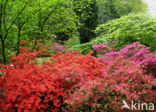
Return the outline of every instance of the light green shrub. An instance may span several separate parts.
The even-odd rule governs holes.
[[[111,38],[108,40],[113,40],[118,38],[118,42],[114,43],[115,47],[120,48],[124,45],[127,44],[129,44],[133,42],[139,41],[143,44],[147,46],[151,46],[153,51],[154,50],[156,49],[156,19],[151,17],[151,16],[139,14],[138,15],[130,14],[129,15],[121,17],[121,18],[108,21],[106,24],[103,24],[97,27],[95,31],[98,35],[98,38],[104,39],[107,37]]]
[[[103,24],[97,27],[95,31],[97,34],[98,35],[97,38],[88,43],[74,46],[68,50],[76,50],[83,54],[86,54],[92,50],[92,45],[95,44],[103,43],[104,44],[111,44],[113,48],[117,48],[118,50],[124,46],[126,44],[130,44],[134,42],[139,41],[143,44],[147,46],[151,46],[152,48],[152,50],[156,50],[156,19],[151,17],[151,16],[139,14],[140,15],[129,14],[129,15],[121,17],[121,18],[108,21],[106,24]]]

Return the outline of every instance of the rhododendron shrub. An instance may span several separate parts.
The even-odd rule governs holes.
[[[61,52],[65,51],[66,47],[60,44],[55,42],[56,43],[52,43],[52,46],[49,47],[49,50],[52,50],[56,55],[57,52]]]
[[[41,50],[43,52],[43,56],[49,56],[53,54],[57,54],[59,52],[65,52],[65,51],[67,48],[65,46],[55,42],[53,43],[51,42],[45,45],[43,43],[39,42],[38,44],[37,42],[37,49]]]
[[[1,79],[1,88],[3,92],[3,95],[1,99],[1,109],[5,112],[20,111],[18,112],[27,111],[33,112],[36,111],[59,111],[63,100],[62,100],[65,95],[65,94],[62,89],[59,88],[60,85],[61,87],[61,83],[55,82],[56,80],[56,78],[52,76],[49,75],[52,75],[48,72],[43,71],[42,69],[30,64],[27,65],[26,64],[22,70],[16,69],[11,69],[10,67],[11,72],[5,74],[5,77]]]
[[[112,50],[109,52],[105,53],[103,57],[99,59],[104,62],[109,63],[113,62],[113,59],[118,57],[122,57],[123,59],[127,59],[133,61],[138,64],[143,66],[142,67],[146,70],[146,72],[155,74],[156,72],[156,56],[155,54],[150,52],[150,47],[146,47],[143,45],[139,43],[141,42],[134,42],[134,43],[127,45],[119,51],[116,51]],[[99,47],[95,49],[95,50],[99,51],[96,49],[102,49],[98,46],[100,45],[95,45]],[[94,49],[95,44],[93,47]]]
[[[39,111],[48,112],[46,111],[55,112],[60,112],[65,106],[64,101],[68,98],[69,94],[73,92],[80,87],[78,85],[82,85],[85,81],[102,77],[102,69],[105,65],[96,58],[90,55],[91,53],[86,56],[81,55],[77,52],[68,52],[64,54],[60,53],[52,56],[50,62],[44,62],[42,66],[38,66],[37,62],[35,60],[36,56],[41,52],[33,51],[35,52],[29,52],[23,48],[18,56],[12,56],[12,62],[7,65],[1,65],[3,69],[1,70],[5,75],[0,78],[0,87],[1,93],[0,102],[1,102],[0,106],[0,110],[5,112],[16,111],[22,112],[20,111],[28,111],[32,112]],[[12,64],[12,66],[9,65]]]
[[[29,62],[30,60],[33,61],[38,53],[39,52],[36,52],[30,53],[23,49],[20,55],[13,57],[12,56],[12,60],[11,64],[14,66],[6,65],[1,65],[6,69],[2,69],[3,73],[5,73],[5,75],[4,76],[0,78],[0,88],[2,91],[2,95],[0,99],[1,104],[0,105],[0,109],[1,109],[5,112],[20,111],[18,112],[27,111],[33,112],[36,111],[52,111],[57,112],[55,111],[60,111],[60,108],[63,103],[63,99],[65,96],[65,94],[62,88],[60,88],[61,84],[58,80],[52,73],[42,69],[43,68],[38,67],[36,62]]]
[[[74,112],[78,112],[82,111],[87,112],[92,112],[96,111],[101,112],[113,111],[111,112],[121,111],[121,107],[123,106],[122,100],[125,100],[130,103],[131,100],[137,101],[153,103],[156,101],[154,93],[153,87],[155,87],[156,81],[152,79],[152,76],[144,75],[144,74],[138,65],[130,61],[126,60],[122,61],[121,59],[117,59],[106,69],[104,69],[102,78],[93,80],[86,81],[82,86],[73,93],[72,93],[66,101],[66,103],[71,106],[69,106],[69,111]],[[129,111],[125,110],[125,112]]]
[[[36,49],[42,51],[42,54],[38,55],[41,56],[48,57],[59,52],[63,52],[64,53],[66,51],[67,47],[61,44],[55,42],[51,42],[51,41],[46,43],[45,45],[42,41],[41,43],[41,40],[37,40],[36,43],[35,48],[34,46],[31,42],[27,42],[30,40],[28,39],[26,40],[21,40],[20,45],[20,47],[24,47],[28,49],[26,50],[32,51],[32,49]]]
[[[73,53],[67,52],[65,54],[59,53],[51,57],[51,62],[53,63],[48,62],[43,63],[43,64],[41,67],[44,69],[46,69],[56,74],[54,75],[59,77],[62,82],[62,88],[66,88],[65,92],[66,91],[74,91],[74,88],[78,87],[78,85],[82,85],[85,81],[92,79],[94,79],[98,77],[102,77],[102,68],[107,66],[104,65],[106,64],[101,63],[98,59],[92,56],[91,57],[91,53],[85,56],[81,55],[77,52],[71,52]]]
[[[0,79],[0,109],[4,112],[42,112],[81,112],[79,111],[88,112],[95,112],[93,111],[102,112],[110,111],[113,112],[120,111],[123,105],[122,100],[125,100],[129,105],[131,100],[149,103],[153,103],[156,101],[155,97],[156,79],[150,74],[145,73],[139,64],[132,60],[131,58],[133,55],[118,56],[118,52],[114,52],[113,56],[106,56],[101,60],[97,58],[92,56],[92,52],[86,55],[82,55],[76,51],[69,52],[63,53],[60,52],[55,55],[50,56],[48,61],[44,61],[40,67],[37,62],[35,58],[43,52],[37,51],[29,52],[23,47],[20,54],[16,56],[11,55],[12,59],[11,63],[7,65],[0,65],[1,67],[0,71],[2,71],[4,75]],[[123,111],[127,112],[127,110],[122,110]]]
[[[109,51],[110,49],[111,48],[107,45],[101,44],[93,44],[93,49],[97,51],[99,53],[105,53]]]

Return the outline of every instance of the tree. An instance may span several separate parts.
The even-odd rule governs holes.
[[[79,20],[79,25],[78,23],[79,28],[78,30],[80,34],[80,42],[83,43],[89,42],[93,37],[96,37],[95,33],[92,31],[98,26],[96,25],[102,24],[112,19],[119,18],[122,16],[126,15],[133,12],[133,13],[144,12],[146,11],[147,7],[147,5],[141,0],[73,0],[74,7],[74,11],[75,11],[77,15]]]
[[[11,13],[13,9],[14,10],[15,7],[12,5],[16,2],[17,2],[19,1],[5,0],[1,0],[0,3],[0,35],[1,45],[2,49],[1,47],[2,52],[3,62],[5,65],[7,61],[6,59],[6,55],[5,52],[6,46],[5,42],[8,37],[8,34],[10,30],[15,23],[19,17],[23,12],[26,9],[27,5],[32,1],[28,0],[25,0],[25,2],[22,8],[20,9],[19,9],[18,13],[15,17],[10,19],[9,17],[8,19],[9,14],[9,10]]]
[[[3,63],[6,63],[6,60],[9,59],[9,54],[14,52],[12,51],[17,51],[17,56],[19,53],[20,41],[23,39],[27,39],[28,37],[31,41],[30,42],[30,47],[36,46],[38,38],[39,39],[41,39],[43,43],[47,40],[55,40],[57,37],[60,41],[66,37],[71,38],[75,31],[76,31],[75,14],[71,7],[70,6],[71,3],[66,0],[15,0],[17,1],[11,0],[6,0],[8,1],[1,0],[0,3],[0,8],[3,10],[0,10],[0,33],[0,38],[1,42],[0,43],[0,49],[3,59]]]
[[[89,42],[91,39],[91,38],[95,37],[95,33],[93,31],[96,27],[98,23],[98,10],[97,1],[95,0],[75,0],[73,1],[74,5],[74,10],[76,13],[79,19],[79,28],[78,30],[80,34],[80,42],[83,43]]]
[[[74,18],[74,14],[72,10],[69,6],[71,4],[67,2],[69,0],[37,0],[34,4],[34,9],[36,13],[33,15],[33,19],[30,21],[29,30],[33,38],[30,40],[34,40],[34,49],[36,46],[38,38],[39,39],[43,41],[48,40],[53,40],[56,38],[60,39],[60,34],[64,36],[63,37],[67,35],[70,36],[72,36],[68,34],[70,33],[70,34],[76,30],[75,20]]]
[[[32,4],[27,5],[27,9],[26,7],[27,10],[24,10],[22,14],[19,16],[18,17],[15,23],[15,25],[17,29],[17,40],[16,51],[17,51],[16,55],[20,54],[19,53],[19,50],[21,38],[21,32],[22,32],[25,25],[27,25],[27,23],[28,23],[31,18],[32,20],[32,17],[31,17],[34,11],[33,6],[32,8]],[[18,0],[17,4],[16,5],[17,8],[18,7],[18,9],[16,8],[15,9],[17,10],[14,10],[14,14],[17,15],[18,15],[19,11],[19,9],[21,9],[22,8],[22,4],[26,3],[25,2],[25,1]]]
[[[98,9],[99,7],[98,18],[99,24],[102,24],[108,21],[109,20],[117,18],[121,18],[119,17],[127,15],[130,13],[143,13],[147,11],[147,5],[144,1],[143,3],[143,0],[97,0],[98,2]]]

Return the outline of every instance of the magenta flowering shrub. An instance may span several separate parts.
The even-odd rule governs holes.
[[[110,47],[107,46],[109,45],[99,44],[93,44],[92,48],[98,52],[99,53],[105,53],[109,51],[110,51]]]
[[[112,63],[113,59],[118,57],[122,57],[122,59],[127,59],[133,61],[139,65],[140,65],[147,71],[145,72],[151,73],[155,75],[156,71],[156,56],[155,54],[150,52],[150,47],[147,47],[141,44],[139,43],[141,42],[134,42],[134,43],[127,45],[119,51],[112,51],[112,50],[109,52],[105,53],[103,57],[99,59],[103,62],[110,63]],[[98,53],[98,51],[96,48],[95,51],[96,49]]]
[[[51,44],[53,45],[49,47],[49,50],[53,50],[55,53],[63,51],[66,49],[65,46],[64,46],[60,44],[55,42],[56,43]]]
[[[130,58],[130,59],[135,61],[136,63],[140,65],[143,64],[149,63],[150,62],[148,61],[152,61],[150,63],[153,63],[156,62],[156,57],[149,51],[150,47],[146,47],[143,45],[139,43],[141,42],[135,42],[129,45],[125,45],[127,46],[120,50],[120,53],[124,55],[123,56],[126,58]]]
[[[146,75],[144,74],[139,65],[135,63],[128,60],[122,60],[118,58],[107,68],[103,68],[103,71],[102,78],[98,78],[94,80],[89,80],[79,87],[75,92],[71,93],[65,102],[69,105],[68,110],[68,111],[73,112],[81,112],[79,111],[88,112],[107,112],[109,111],[114,112],[121,111],[121,109],[123,105],[122,100],[129,102],[132,100],[137,101],[150,102],[155,102],[156,100],[154,97],[154,90],[152,89],[155,85],[156,80],[152,80],[152,76]],[[122,110],[123,111],[127,112],[129,110]]]

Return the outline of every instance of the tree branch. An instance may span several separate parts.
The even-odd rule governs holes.
[[[43,20],[43,24],[41,29],[43,30],[44,26],[46,22],[49,18],[53,11],[54,10],[51,10],[47,17]]]
[[[8,28],[7,27],[5,38],[6,39],[8,31],[9,31],[12,26],[16,21],[21,14],[22,14],[29,2],[29,0],[24,6],[22,9],[15,18]],[[30,0],[30,2],[31,2],[31,1]]]
[[[6,30],[6,8],[8,1],[9,0],[6,0],[5,5],[4,3],[3,14],[3,21],[5,32]]]
[[[3,40],[3,38],[1,34],[0,35],[0,39]]]
[[[2,25],[2,19],[3,11],[2,13],[3,5],[3,0],[2,1],[2,3],[0,5],[0,38],[2,34],[2,29],[1,31]]]

